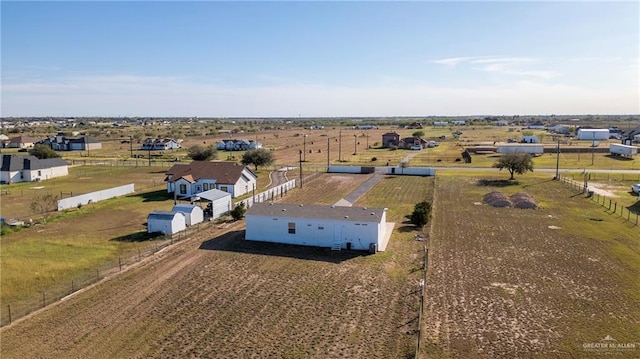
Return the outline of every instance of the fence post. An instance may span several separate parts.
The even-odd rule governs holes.
[[[74,282],[72,279],[71,286],[71,292],[72,294],[75,290],[74,286]]]
[[[617,202],[614,202],[614,208],[613,213],[616,214],[617,214]]]
[[[8,313],[9,323],[12,323],[11,310],[10,304],[7,305],[8,309]]]
[[[122,270],[122,266],[121,257],[119,257],[119,270],[121,271]]]
[[[45,291],[42,291],[42,307],[45,307],[46,303]]]
[[[138,261],[142,260],[141,259],[140,249],[138,247]]]
[[[100,279],[99,274],[99,270],[100,269],[96,268],[96,280],[99,280]]]

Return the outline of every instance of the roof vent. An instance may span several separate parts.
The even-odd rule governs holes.
[[[371,212],[371,215],[375,215],[375,213],[373,212]]]
[[[349,217],[350,216],[346,215],[343,217],[348,219]]]
[[[286,210],[286,208],[283,208],[282,211],[285,212]]]
[[[303,207],[303,204],[299,204],[299,207]]]

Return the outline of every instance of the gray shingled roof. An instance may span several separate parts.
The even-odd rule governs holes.
[[[262,202],[260,203],[254,203],[247,211],[245,215],[248,216],[254,215],[259,216],[282,217],[297,218],[324,219],[358,222],[380,222],[386,208],[347,207],[336,206],[316,205],[287,204]]]
[[[19,171],[25,169],[36,170],[54,167],[67,166],[67,162],[61,158],[39,159],[36,157],[31,155],[25,156],[7,155],[3,155],[1,169],[3,171]]]
[[[168,182],[174,182],[182,177],[191,175],[194,180],[205,179],[215,179],[218,184],[234,184],[239,180],[244,169],[246,168],[249,173],[253,173],[248,167],[234,162],[224,161],[217,162],[201,161],[194,161],[189,164],[175,164],[165,173],[172,178]]]

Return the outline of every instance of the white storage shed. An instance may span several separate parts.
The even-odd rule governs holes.
[[[577,135],[578,140],[608,140],[610,136],[609,129],[579,129]]]
[[[214,189],[196,194],[196,198],[197,197],[210,203],[209,207],[211,212],[211,217],[215,219],[229,213],[233,207],[232,204],[232,197],[230,193],[215,189]]]
[[[201,207],[196,205],[188,204],[179,204],[172,207],[172,212],[179,212],[185,214],[185,222],[187,226],[191,226],[203,222],[204,218],[204,213]]]
[[[336,206],[268,203],[256,203],[245,213],[246,225],[245,240],[291,244],[331,248],[335,250],[345,249],[350,250],[366,250],[371,252],[384,251],[390,238],[394,223],[386,223],[386,208],[341,207]]]
[[[154,211],[148,215],[147,219],[148,233],[160,232],[166,235],[171,235],[186,229],[186,221],[185,216],[182,212]]]

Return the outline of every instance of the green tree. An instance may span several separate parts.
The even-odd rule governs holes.
[[[36,145],[31,149],[29,150],[29,154],[34,156],[38,158],[38,159],[57,158],[61,156],[55,151],[48,146],[46,145]]]
[[[230,213],[233,219],[237,221],[243,218],[246,212],[246,208],[244,202],[240,202],[232,209]]]
[[[245,165],[249,165],[251,164],[255,166],[255,170],[257,171],[259,166],[268,166],[274,162],[274,157],[272,152],[266,149],[261,148],[259,149],[249,150],[243,154],[242,158],[241,163]]]
[[[420,228],[427,224],[429,220],[431,215],[432,205],[429,201],[423,201],[416,204],[410,218],[412,224],[413,224]]]
[[[206,161],[217,158],[217,149],[214,145],[210,145],[206,147],[199,145],[194,145],[188,149],[188,153],[187,156],[196,161]]]
[[[505,169],[509,170],[510,176],[510,180],[514,180],[514,173],[520,174],[524,174],[529,171],[533,172],[534,168],[531,154],[523,153],[508,153],[503,155],[491,166],[500,170]]]
[[[424,131],[420,130],[416,131],[411,135],[414,137],[423,137],[425,135]]]

